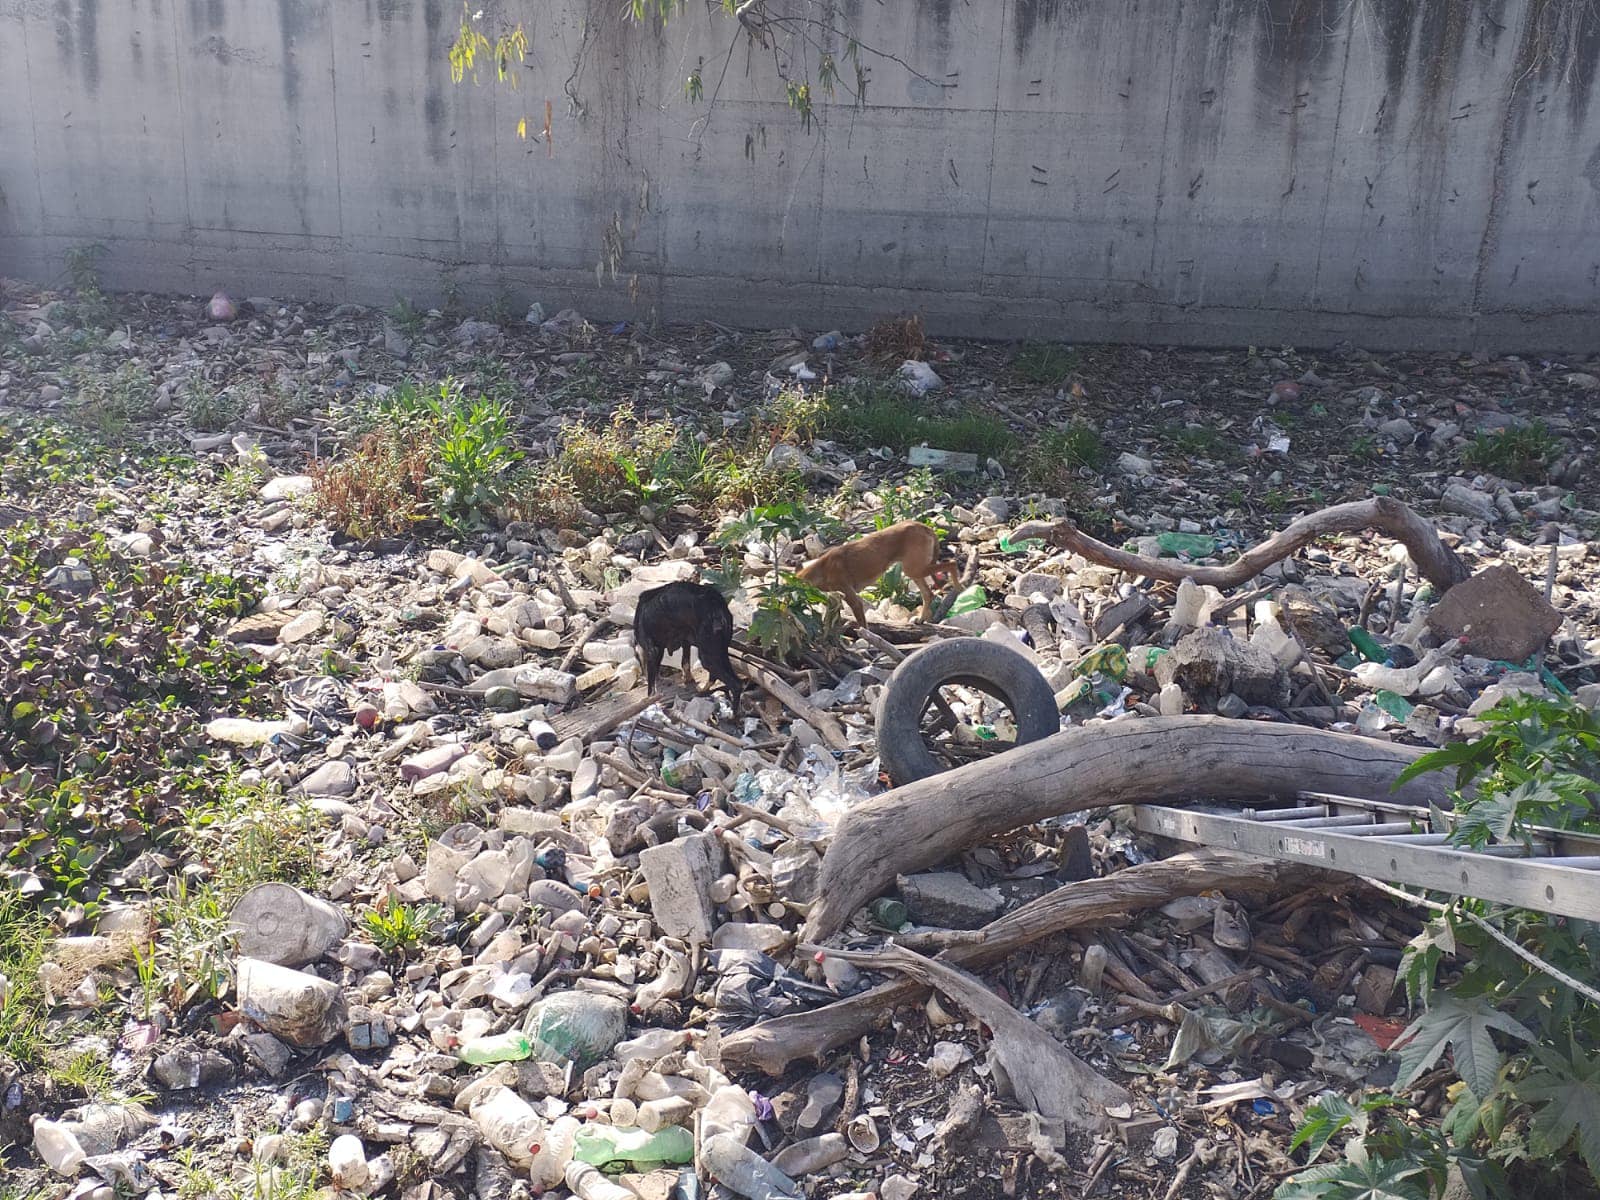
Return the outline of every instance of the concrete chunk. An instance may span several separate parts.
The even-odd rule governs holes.
[[[1562,617],[1513,566],[1502,564],[1488,568],[1450,590],[1426,617],[1429,628],[1445,638],[1465,637],[1468,651],[1485,658],[1522,663],[1542,648],[1561,625]]]
[[[717,925],[710,889],[723,870],[724,852],[721,842],[714,834],[704,832],[640,851],[640,866],[649,890],[652,916],[664,934],[696,944],[710,944]]]
[[[980,927],[997,916],[1004,909],[1004,902],[989,892],[976,887],[962,874],[955,872],[931,872],[898,878],[898,887],[913,921],[920,924],[952,929],[971,929]]]

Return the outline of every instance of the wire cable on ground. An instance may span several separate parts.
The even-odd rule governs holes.
[[[1479,927],[1531,966],[1573,990],[1596,1005],[1600,1005],[1600,992],[1577,980],[1541,959],[1489,922],[1473,913],[1462,910],[1460,914]],[[1427,899],[1374,879],[1364,878],[1364,882],[1394,897],[1441,912],[1448,911],[1452,906]]]

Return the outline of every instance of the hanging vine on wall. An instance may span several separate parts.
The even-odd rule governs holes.
[[[708,20],[729,20],[736,24],[708,98],[703,55],[682,81],[683,96],[689,104],[708,103],[708,111],[695,122],[695,137],[701,136],[741,41],[747,49],[747,74],[763,69],[768,63],[789,107],[808,134],[818,125],[817,97],[832,101],[842,93],[853,106],[865,106],[872,73],[866,59],[876,58],[893,63],[924,83],[944,87],[891,51],[865,44],[838,21],[835,0],[705,0]],[[460,28],[447,53],[453,82],[460,84],[470,75],[474,84],[482,84],[481,63],[493,62],[496,83],[518,88],[516,67],[525,63],[531,41],[516,10],[524,0],[504,0],[495,14],[464,4]],[[637,25],[653,23],[658,29],[688,16],[688,0],[623,0],[619,19]],[[587,25],[566,87],[570,111],[581,117],[586,108],[573,86],[581,70],[590,32]],[[530,118],[521,114],[517,126],[518,137],[527,138]],[[549,114],[539,138],[550,138]],[[485,30],[499,26],[493,37]]]

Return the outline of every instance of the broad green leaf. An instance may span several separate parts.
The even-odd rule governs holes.
[[[1592,1174],[1600,1177],[1600,1056],[1586,1057],[1574,1049],[1571,1062],[1541,1046],[1536,1053],[1541,1065],[1515,1086],[1516,1096],[1535,1107],[1530,1133],[1548,1153],[1557,1153],[1575,1138],[1579,1153]]]
[[[1536,1041],[1536,1035],[1509,1015],[1499,1012],[1479,997],[1467,1001],[1447,993],[1438,996],[1431,1007],[1418,1017],[1393,1044],[1400,1052],[1398,1090],[1407,1088],[1438,1061],[1447,1045],[1452,1049],[1456,1073],[1479,1098],[1487,1097],[1494,1089],[1501,1059],[1489,1032],[1495,1029],[1524,1041]]]

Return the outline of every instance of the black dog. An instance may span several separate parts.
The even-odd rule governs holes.
[[[689,649],[694,647],[712,678],[726,685],[733,708],[737,709],[743,686],[734,671],[728,653],[733,631],[732,615],[725,598],[715,587],[687,582],[675,582],[644,591],[639,597],[633,626],[635,646],[645,665],[647,690],[653,693],[664,654],[682,649],[686,676],[689,668]]]

